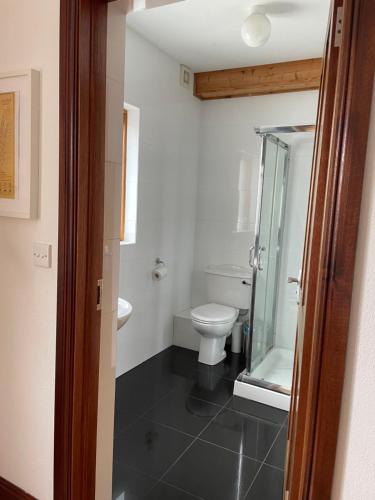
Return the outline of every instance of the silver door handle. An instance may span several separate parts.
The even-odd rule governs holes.
[[[299,278],[293,277],[288,277],[287,282],[289,283],[293,283],[300,284],[300,282]]]
[[[260,248],[259,246],[257,261],[257,267],[259,271],[263,271],[264,268],[263,267],[261,260],[261,256],[262,252],[266,250],[266,247],[262,246]]]
[[[252,269],[254,266],[254,255],[255,245],[252,245],[249,250],[249,264]]]

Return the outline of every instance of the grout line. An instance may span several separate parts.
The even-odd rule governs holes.
[[[123,429],[120,431],[116,432],[116,428],[114,431],[114,441],[115,441],[117,437],[118,437],[129,430],[131,428],[150,411],[154,408],[155,408],[157,404],[167,397],[172,391],[170,391],[165,395],[163,396],[159,399],[151,406],[145,411],[141,413],[136,416],[133,422],[128,425]]]
[[[143,416],[142,419],[156,424],[166,428],[182,434],[189,437],[193,438],[197,437],[196,436],[187,432],[183,431],[179,429],[164,423],[162,423],[149,417]]]
[[[242,456],[256,462],[261,464],[263,463],[262,460],[257,459],[245,454],[242,454],[218,444],[207,440],[206,439],[198,438],[198,440],[207,444],[211,445],[229,452],[235,455]]]
[[[265,467],[269,467],[277,470],[281,472],[285,473],[285,469],[279,467],[268,463],[265,463],[264,465]]]
[[[273,425],[282,428],[285,424],[286,420],[285,419],[282,423],[278,422],[276,422],[253,415],[244,411],[238,410],[228,406],[229,401],[223,409],[231,411],[250,418],[254,420]],[[287,415],[286,419],[288,418],[288,416]]]
[[[191,493],[190,492],[165,481],[159,480],[157,484],[153,487],[151,491],[156,488],[157,485],[159,484],[163,484],[168,486],[172,488],[187,494],[192,497],[198,500],[205,500],[204,498]]]
[[[164,478],[169,472],[177,463],[187,452],[199,438],[209,426],[210,426],[214,419],[218,416],[222,409],[222,407],[221,406],[217,413],[213,416],[207,424],[195,438],[190,444],[177,458],[169,467],[165,472],[159,479],[161,482]]]
[[[199,401],[204,402],[217,407],[223,408],[223,405],[221,404],[210,401],[188,394],[188,392],[186,392],[183,394],[190,398],[195,399]]]
[[[276,441],[281,433],[283,427],[281,425],[280,428],[264,459],[261,464],[251,483],[249,487],[246,491],[242,499],[246,499],[246,497],[250,491],[254,484],[263,466],[269,464],[265,464],[266,461],[272,449],[276,442]],[[283,471],[284,473],[285,475],[285,471]]]

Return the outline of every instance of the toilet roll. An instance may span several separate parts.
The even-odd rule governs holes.
[[[154,281],[160,281],[166,277],[167,275],[167,269],[165,265],[158,265],[152,272],[152,277]]]

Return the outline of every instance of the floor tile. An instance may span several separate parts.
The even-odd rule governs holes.
[[[154,478],[158,479],[190,444],[193,439],[191,437],[153,422],[141,419],[128,430],[122,433],[115,438],[114,447],[114,461],[122,463]]]
[[[158,483],[158,485],[147,495],[145,500],[195,500],[197,497],[191,495],[166,484],[162,483]]]
[[[266,460],[266,464],[272,465],[281,469],[283,469],[285,465],[285,459],[287,443],[287,428],[283,427]]]
[[[263,465],[250,490],[244,500],[283,500],[283,493],[284,473],[277,469]]]
[[[165,481],[182,489],[194,495],[200,496],[206,500],[237,500],[243,497],[251,483],[260,465],[258,462],[218,447],[198,440],[188,450],[176,464],[172,468],[165,477]]]
[[[133,370],[119,378],[116,382],[115,417],[115,435],[126,429],[137,418],[153,407],[153,406],[170,392],[177,388],[185,392],[190,388],[193,382],[189,379],[163,371],[160,364],[157,371],[153,371],[151,367],[155,365],[155,361],[141,365],[143,368]]]
[[[235,381],[239,374],[244,370],[245,366],[245,357],[241,354],[237,354],[229,352],[228,351],[226,359],[216,365],[212,366],[206,365],[198,362],[198,366],[197,370],[201,372],[205,372],[210,374],[215,375],[219,378],[225,378],[230,380]]]
[[[116,436],[120,433],[127,429],[137,420],[139,416],[139,412],[138,412],[127,407],[122,407],[116,404],[115,408],[114,427],[114,435]]]
[[[198,360],[198,352],[173,346],[169,351],[166,360],[165,367],[168,367],[169,372],[173,374],[185,377],[190,378],[194,377],[197,369],[199,365]]]
[[[287,412],[276,408],[243,398],[236,396],[234,396],[232,400],[228,406],[233,409],[238,411],[243,412],[255,417],[272,422],[276,423],[280,425],[284,424],[288,414]]]
[[[145,475],[118,462],[114,462],[113,469],[113,478],[112,499],[115,500],[126,497],[126,500],[142,500],[146,495],[157,483],[157,481]]]
[[[200,437],[202,440],[206,440],[247,456],[258,460],[263,461],[271,447],[280,428],[278,425],[229,410],[225,408],[213,421]]]
[[[174,391],[164,398],[144,416],[144,417],[166,425],[195,436],[199,434],[215,415],[220,411],[220,407],[211,403],[205,401],[190,397],[183,392],[178,391]]]
[[[215,404],[224,405],[232,397],[233,391],[233,382],[222,379],[218,379],[214,376],[203,373],[198,373],[194,383],[188,393],[189,395]]]
[[[141,415],[146,411],[151,408],[154,404],[171,391],[171,387],[167,387],[157,378],[148,377],[132,374],[116,383],[115,418],[115,433],[119,432],[136,417]]]

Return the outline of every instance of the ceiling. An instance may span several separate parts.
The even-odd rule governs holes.
[[[181,63],[187,65],[195,71],[205,71],[248,66],[317,57],[322,56],[327,25],[330,0],[255,1],[249,0],[184,0],[176,3],[157,8],[135,12],[127,16],[127,23],[130,27]],[[243,43],[240,32],[242,23],[250,13],[250,7],[255,4],[261,4],[265,6],[267,14],[272,24],[271,37],[263,47],[251,48]]]

